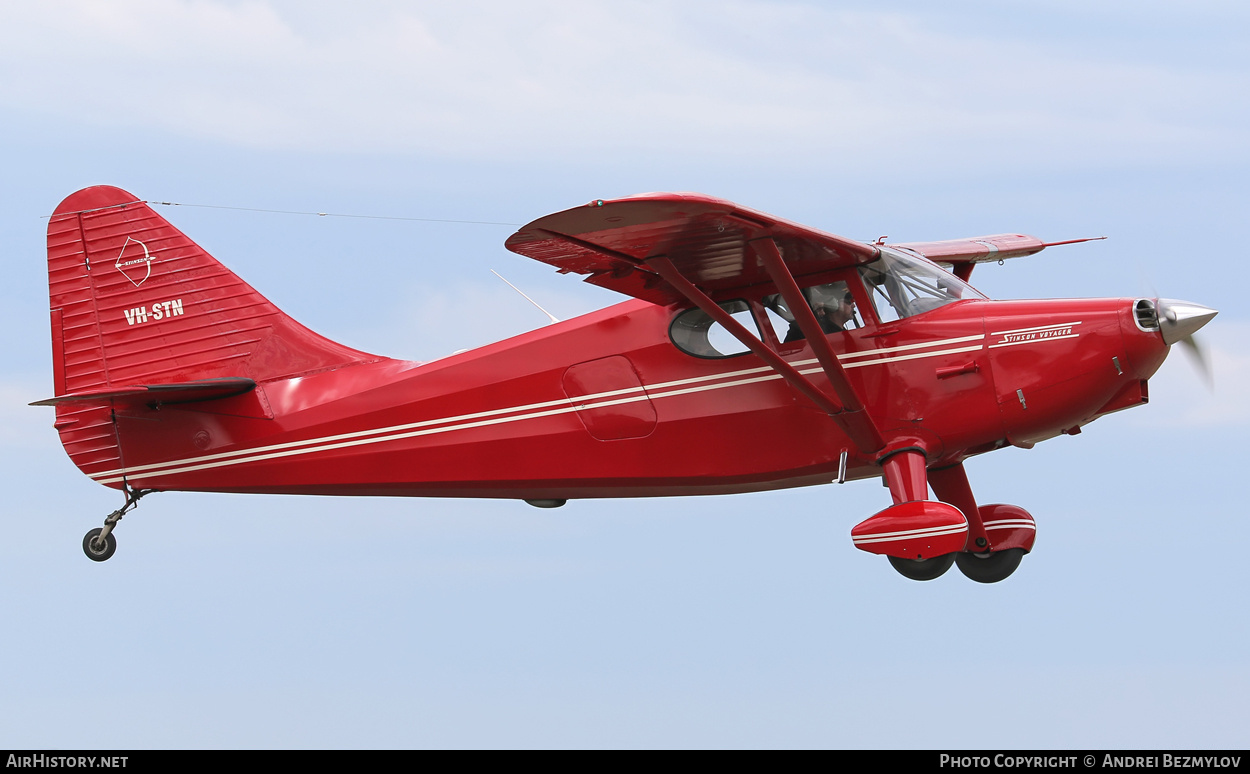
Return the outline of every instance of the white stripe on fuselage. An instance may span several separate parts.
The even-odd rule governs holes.
[[[765,366],[743,370],[688,378],[580,396],[407,423],[282,443],[129,467],[89,474],[94,479],[103,484],[115,483],[137,474],[143,479],[366,445],[546,417],[646,400],[655,400],[781,379],[771,367]],[[982,334],[838,355],[838,360],[848,369],[980,350],[985,344]],[[821,373],[822,369],[813,358],[790,362],[802,374]],[[933,349],[977,340],[975,345],[951,348]],[[880,357],[897,351],[910,354]]]

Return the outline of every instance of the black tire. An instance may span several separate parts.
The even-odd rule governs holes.
[[[961,573],[973,581],[986,584],[999,582],[1010,576],[1018,567],[1026,552],[1020,547],[987,554],[961,553],[956,554],[956,563]]]
[[[958,554],[952,553],[926,559],[917,560],[888,556],[890,564],[903,576],[916,581],[926,581],[938,578],[948,570],[956,560]]]
[[[98,562],[106,561],[115,553],[117,545],[115,536],[110,532],[106,538],[102,548],[96,544],[96,540],[104,528],[95,528],[87,533],[83,541],[83,551],[89,559]]]

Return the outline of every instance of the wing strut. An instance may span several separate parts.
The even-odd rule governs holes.
[[[843,386],[853,401],[851,409],[837,403],[791,365],[738,322],[697,287],[682,275],[666,256],[656,256],[645,260],[646,265],[662,277],[678,292],[710,316],[740,342],[772,368],[793,387],[811,400],[838,423],[857,446],[867,454],[884,447],[884,442],[848,383],[834,355],[832,362],[839,377],[831,380],[841,397]],[[827,349],[828,343],[805,302],[801,302],[798,306],[805,310],[817,335],[811,335],[803,322],[799,323],[811,342],[821,341]],[[783,265],[783,271],[793,285],[793,279]],[[771,240],[767,240],[768,245],[777,251]]]
[[[841,402],[843,410],[838,418],[851,439],[865,453],[878,452],[886,443],[866,411],[863,403],[851,385],[818,321],[785,263],[773,239],[759,239],[751,243],[787,304]]]

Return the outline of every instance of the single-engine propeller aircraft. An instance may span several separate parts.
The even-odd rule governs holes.
[[[991,301],[966,283],[976,263],[1025,256],[1057,244],[1018,234],[910,244],[856,242],[705,195],[661,193],[594,202],[535,220],[508,238],[506,248],[633,298],[609,308],[427,363],[389,359],[344,347],[298,324],[132,194],[98,185],[65,198],[49,219],[48,250],[55,397],[33,404],[56,406],[55,427],[71,460],[91,479],[124,492],[125,503],[83,539],[86,556],[104,562],[116,551],[116,524],[143,496],[158,491],[517,498],[539,507],[558,507],[569,499],[724,494],[882,478],[894,503],[850,530],[855,547],[884,556],[908,579],[932,580],[956,564],[967,577],[988,584],[1008,577],[1035,543],[1035,519],[1018,505],[977,504],[963,466],[967,458],[1010,445],[1026,448],[1147,400],[1147,384],[1170,350],[1215,316],[1215,310],[1166,298]]]

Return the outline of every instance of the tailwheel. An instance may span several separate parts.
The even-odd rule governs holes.
[[[87,532],[83,541],[83,550],[87,557],[93,561],[100,562],[108,560],[116,551],[117,543],[115,536],[110,532],[101,538],[104,528],[96,528]]]
[[[83,550],[87,557],[93,561],[102,562],[112,557],[116,550],[117,542],[113,532],[125,513],[137,506],[139,500],[155,489],[139,490],[133,489],[125,485],[123,491],[126,497],[123,507],[113,512],[106,517],[102,528],[95,528],[87,533],[83,541]]]
[[[949,553],[944,555],[923,559],[913,559],[888,556],[890,564],[903,576],[916,581],[926,581],[935,579],[943,575],[962,554]]]
[[[988,553],[978,553],[962,552],[955,555],[955,561],[959,569],[967,578],[980,583],[997,583],[1009,577],[1017,568],[1026,552],[1023,548],[1012,548]]]

